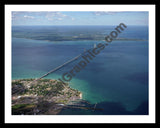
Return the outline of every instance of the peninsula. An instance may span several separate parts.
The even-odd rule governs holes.
[[[61,81],[49,79],[41,79],[37,81],[33,81],[36,79],[21,79],[17,80],[12,80],[12,114],[15,115],[55,115],[59,113],[62,109],[64,107],[68,104],[70,104],[74,101],[76,101],[82,98],[82,93],[79,91],[70,87],[67,83],[62,83]]]

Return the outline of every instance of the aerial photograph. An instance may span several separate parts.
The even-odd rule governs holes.
[[[11,103],[12,115],[149,115],[149,72],[148,68],[149,64],[149,35],[148,33],[149,23],[148,19],[149,15],[149,11],[11,11],[11,47],[12,69],[11,73],[12,77],[11,85]]]

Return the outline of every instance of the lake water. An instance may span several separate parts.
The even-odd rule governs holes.
[[[114,115],[137,114],[148,114],[148,48],[148,31],[147,27],[130,26],[119,35],[119,37],[128,38],[144,39],[147,41],[113,41],[92,60],[86,67],[74,76],[70,82],[69,81],[71,87],[77,89],[83,93],[83,99],[89,101],[92,105],[97,104],[96,108],[101,108],[104,110],[102,111],[82,110],[78,109],[65,109],[59,114],[63,115],[67,114],[72,115],[86,115],[90,114],[95,115]],[[85,41],[87,40],[79,41],[49,41],[26,39],[22,38],[18,38],[12,37],[12,79],[31,78],[38,78],[52,69],[60,65],[78,55],[84,51],[84,47],[86,49],[92,48],[95,43],[106,43],[103,41]],[[55,79],[62,78],[62,74],[71,70],[82,58],[79,59],[65,66],[59,70],[49,75],[44,78],[48,78]],[[111,31],[113,29],[109,29],[107,32]],[[101,29],[105,32],[107,30]]]

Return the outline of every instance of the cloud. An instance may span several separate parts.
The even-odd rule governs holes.
[[[21,20],[34,19],[35,17],[30,13],[29,13],[22,11],[13,11],[12,14],[12,20]]]
[[[96,11],[92,13],[97,16],[104,15],[113,15],[121,13],[125,13],[134,14],[132,13],[136,14],[134,13],[141,14],[145,14],[149,12],[146,11]]]
[[[71,17],[71,20],[75,20],[75,18]]]
[[[67,17],[67,15],[63,14],[61,14],[61,17]]]
[[[57,20],[63,20],[63,18],[57,18]]]
[[[76,18],[72,16],[67,13],[58,11],[12,11],[12,18],[13,24],[23,24],[24,23],[29,24],[33,24],[33,19],[35,24],[36,22],[38,23],[42,22],[41,23],[51,24],[56,23],[63,21],[63,22],[67,21],[65,22],[70,21],[74,21],[75,19]],[[21,20],[21,23],[20,22]]]
[[[24,14],[24,18],[33,19],[35,18],[33,16],[25,15]]]
[[[57,21],[55,20],[60,21],[66,19],[74,20],[76,19],[68,15],[64,14],[61,12],[57,12],[59,11],[55,12],[46,12],[45,14],[45,18],[50,21],[54,20]]]
[[[110,11],[97,11],[92,13],[97,16],[104,15],[113,15],[117,13],[118,13],[120,12]]]
[[[56,11],[57,12],[45,12],[45,13],[44,17],[48,20],[52,21],[53,20],[62,20],[66,18],[68,18],[70,17],[60,12]]]
[[[32,19],[36,18],[34,19],[43,18],[49,20],[59,20],[59,18],[63,18],[68,17],[66,15],[61,13],[62,12],[54,11],[37,11],[39,12],[35,11],[16,11],[12,12],[12,18],[20,19],[24,18],[25,19]]]

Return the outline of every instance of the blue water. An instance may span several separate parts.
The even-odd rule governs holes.
[[[97,103],[97,108],[103,108],[103,111],[82,110],[78,109],[65,109],[59,114],[63,115],[67,114],[72,115],[84,115],[93,114],[100,115],[112,115],[141,114],[148,114],[148,40],[148,31],[147,27],[137,27],[130,26],[118,37],[133,38],[144,39],[147,41],[114,41],[107,46],[83,69],[73,77],[71,81],[69,82],[71,87],[77,89],[81,91],[83,95],[83,99],[88,101],[92,104]],[[54,41],[51,42],[47,41],[18,38],[12,37],[12,79],[29,78],[37,78],[54,68],[60,65],[78,55],[84,51],[84,48],[88,49],[93,47],[93,43],[106,43],[103,41]],[[79,59],[69,64],[57,71],[53,73],[46,77],[47,78],[55,79],[62,78],[62,74],[69,71],[83,59],[79,57]],[[102,29],[104,33],[111,31],[113,27],[109,29]]]

